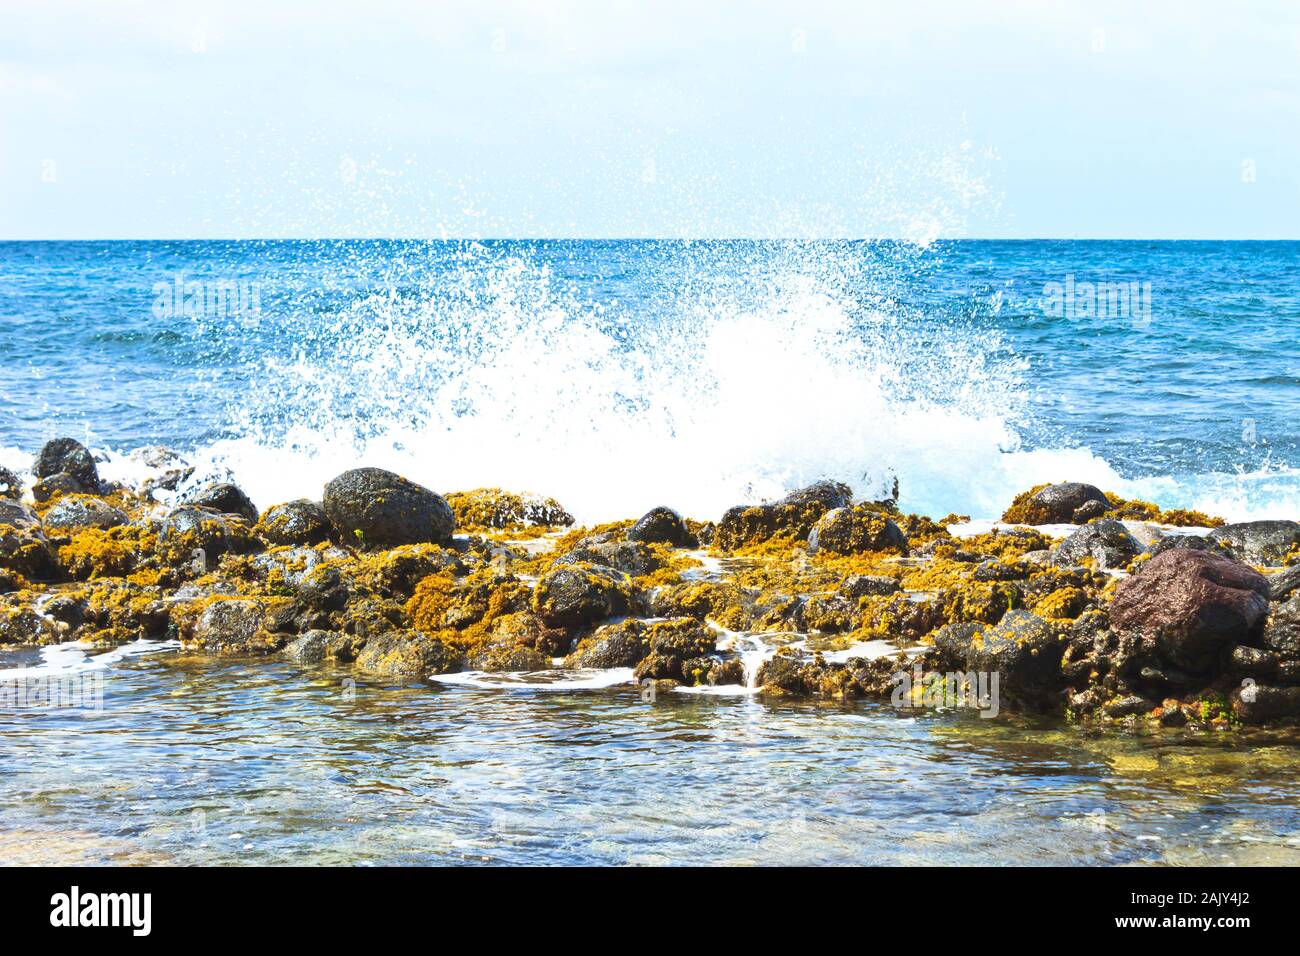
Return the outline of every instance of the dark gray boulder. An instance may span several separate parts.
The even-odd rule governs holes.
[[[1068,537],[1052,552],[1051,563],[1059,567],[1073,567],[1081,565],[1086,558],[1091,558],[1098,570],[1121,570],[1143,550],[1141,543],[1126,529],[1122,522],[1114,519],[1102,519],[1082,526]]]
[[[203,507],[224,514],[239,515],[251,524],[258,522],[259,512],[247,495],[233,483],[221,482],[207,485],[196,491],[183,496],[180,503]]]
[[[253,530],[262,540],[272,545],[312,545],[327,540],[333,527],[320,504],[306,499],[298,499],[273,506],[263,513]]]
[[[1289,567],[1279,572],[1266,576],[1269,584],[1271,599],[1276,602],[1286,600],[1293,593],[1300,589],[1300,563]]]
[[[667,507],[657,507],[644,514],[627,533],[628,540],[649,544],[656,543],[666,543],[676,547],[693,547],[696,543],[690,534],[682,517],[675,511]]]
[[[130,521],[128,515],[99,498],[88,496],[77,495],[62,498],[44,515],[43,524],[47,530],[61,530],[90,527],[105,529],[126,524]]]
[[[1286,520],[1261,520],[1225,525],[1212,531],[1208,537],[1226,547],[1240,560],[1255,565],[1279,565],[1286,554],[1300,543],[1300,523]]]
[[[386,470],[375,468],[360,468],[343,473],[327,484],[324,491],[323,506],[326,515],[345,541],[369,549],[383,549],[405,544],[425,543],[450,544],[455,525],[454,515],[447,501],[435,492]]]
[[[32,467],[32,473],[37,479],[48,480],[60,475],[66,475],[75,482],[78,490],[88,493],[98,492],[100,482],[96,464],[93,456],[85,446],[73,439],[64,437],[53,439],[45,444],[37,454]]]
[[[908,551],[908,542],[903,532],[891,518],[870,506],[860,505],[832,509],[817,520],[808,535],[808,552],[812,554],[820,551],[833,554],[845,555],[883,551],[906,555]]]
[[[1110,509],[1111,504],[1102,491],[1093,485],[1076,482],[1064,482],[1050,485],[1033,494],[1021,509],[1014,505],[1003,518],[1008,521],[1031,524],[1082,523],[1096,517]]]
[[[589,564],[554,567],[539,580],[535,587],[532,603],[534,611],[546,626],[564,628],[582,627],[612,617],[627,613],[629,606],[629,592],[616,573],[606,568]]]
[[[1261,644],[1266,648],[1274,650],[1287,659],[1300,660],[1300,592],[1292,594],[1287,600],[1273,603],[1270,608],[1270,613],[1263,629]]]

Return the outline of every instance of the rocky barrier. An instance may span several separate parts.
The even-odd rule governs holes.
[[[172,640],[213,655],[285,655],[306,665],[330,660],[382,678],[407,681],[470,671],[492,674],[624,669],[654,692],[708,688],[774,695],[898,699],[900,673],[994,675],[1002,706],[1058,714],[1074,720],[1160,726],[1285,724],[1300,721],[1300,523],[1282,520],[1230,524],[1196,512],[1170,511],[1071,482],[1035,487],[1016,497],[999,523],[978,533],[955,533],[968,519],[901,514],[893,501],[856,501],[849,487],[825,480],[769,503],[733,507],[715,521],[689,520],[665,505],[626,520],[581,529],[555,500],[491,488],[441,494],[382,468],[355,468],[327,483],[319,501],[302,499],[259,509],[234,483],[198,483],[181,456],[157,448],[141,453],[156,475],[135,488],[104,482],[93,453],[72,439],[56,439],[40,450],[27,477],[0,468],[0,645],[39,645]],[[926,688],[911,687],[903,703],[918,706]]]

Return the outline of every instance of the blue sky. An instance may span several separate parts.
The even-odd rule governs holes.
[[[1201,238],[1296,238],[1300,232],[1300,6],[1293,3],[681,2],[424,3],[368,2],[87,3],[3,0],[0,10],[0,239],[374,236],[957,236]]]

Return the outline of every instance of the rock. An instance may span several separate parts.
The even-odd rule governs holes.
[[[66,473],[59,473],[46,479],[38,480],[31,488],[33,499],[39,503],[44,503],[61,495],[78,494],[96,494],[100,489],[86,486],[78,479]]]
[[[932,632],[929,638],[935,649],[934,664],[947,669],[964,669],[975,637],[983,630],[984,625],[971,622],[961,622],[944,625]]]
[[[256,555],[251,558],[251,566],[261,573],[263,587],[270,593],[290,595],[296,592],[325,559],[320,552],[312,548],[298,547],[294,548],[282,548]]]
[[[1098,570],[1121,570],[1143,550],[1141,544],[1125,527],[1119,520],[1103,519],[1082,526],[1053,551],[1051,563],[1059,567],[1079,567],[1086,558],[1091,558]]]
[[[534,590],[532,606],[534,611],[546,626],[570,628],[585,626],[628,611],[630,594],[626,585],[613,573],[605,568],[588,564],[554,567],[539,580]]]
[[[1064,682],[1061,665],[1065,644],[1064,635],[1047,621],[1028,611],[1014,609],[1006,612],[998,624],[984,628],[972,638],[966,661],[966,670],[999,674],[999,693],[1004,700],[1018,703],[1030,708],[1043,709],[1056,705]]]
[[[1165,534],[1159,538],[1147,548],[1147,553],[1153,557],[1170,550],[1187,549],[1213,552],[1226,557],[1232,557],[1231,551],[1222,544],[1205,536],[1193,534]]]
[[[1286,601],[1271,604],[1269,617],[1264,626],[1261,641],[1263,647],[1277,652],[1285,658],[1292,659],[1300,659],[1300,592],[1292,594]]]
[[[270,654],[284,645],[284,635],[273,634],[263,629],[266,606],[262,601],[250,599],[223,599],[214,602],[204,609],[195,622],[186,642],[208,652],[236,654]]]
[[[1138,573],[1120,582],[1108,612],[1115,627],[1155,638],[1158,653],[1170,663],[1193,672],[1207,672],[1220,665],[1233,644],[1255,645],[1268,608],[1268,585],[1263,576],[1244,565],[1211,552],[1181,549],[1166,552],[1146,562]]]
[[[1282,720],[1292,720],[1300,717],[1300,686],[1280,687],[1254,683],[1249,683],[1231,692],[1230,701],[1234,713],[1244,724],[1257,725]]]
[[[1155,710],[1158,705],[1153,701],[1139,695],[1129,695],[1114,699],[1104,704],[1102,709],[1106,716],[1117,719],[1145,714]]]
[[[514,672],[532,672],[549,670],[552,666],[550,657],[536,648],[519,644],[511,634],[496,635],[485,645],[478,648],[465,659],[465,668],[491,673]]]
[[[1291,594],[1300,588],[1300,564],[1296,564],[1270,575],[1266,576],[1269,584],[1271,600],[1275,602],[1283,601],[1289,598]]]
[[[251,539],[248,527],[237,516],[220,514],[199,507],[186,505],[172,510],[159,526],[158,545],[159,557],[176,568],[186,567],[196,574],[215,568],[217,560],[226,553],[238,553],[248,549]]]
[[[775,503],[750,506],[739,506],[729,509],[718,523],[713,538],[713,545],[723,550],[734,550],[745,546],[758,544],[776,537],[794,539],[806,538],[815,522],[829,510],[849,506],[852,498],[851,488],[841,483],[822,481],[792,493]]]
[[[292,660],[300,664],[314,664],[322,662],[327,658],[330,645],[338,637],[337,633],[321,630],[309,630],[287,645],[284,649],[283,653]]]
[[[662,560],[645,544],[638,541],[608,541],[591,544],[581,543],[555,561],[553,566],[587,563],[603,566],[634,577],[652,573],[662,566]]]
[[[23,503],[7,499],[0,498],[0,525],[9,525],[19,529],[38,530],[42,527],[40,519],[30,507]]]
[[[232,514],[243,518],[250,524],[255,524],[258,520],[258,510],[244,492],[232,483],[223,482],[211,484],[182,497],[181,503],[204,508],[223,514]]]
[[[68,639],[64,630],[49,619],[27,606],[8,606],[0,605],[0,645],[9,644],[47,644],[59,642]]]
[[[0,467],[0,498],[16,500],[21,498],[23,491],[23,486],[21,481],[15,473],[5,467]]]
[[[836,508],[827,512],[815,523],[808,536],[808,552],[812,554],[820,551],[832,554],[848,555],[866,552],[888,552],[904,555],[908,553],[907,540],[900,528],[887,516],[866,506]]]
[[[712,629],[693,619],[676,619],[651,625],[646,633],[651,650],[637,665],[633,675],[637,681],[648,679],[671,679],[693,684],[707,681],[708,666],[697,665],[688,674],[685,665],[689,662],[716,652],[716,637]]]
[[[643,621],[632,617],[616,623],[600,627],[590,636],[583,639],[565,661],[565,668],[594,668],[605,669],[621,667],[635,667],[650,651],[650,641],[647,633],[649,626]]]
[[[446,499],[453,512],[457,527],[476,527],[496,529],[514,529],[535,526],[571,526],[575,519],[555,499],[529,493],[515,493],[496,488],[483,488],[470,491],[448,493]]]
[[[414,679],[433,674],[446,673],[456,670],[460,665],[461,657],[455,650],[436,638],[409,630],[394,630],[370,637],[363,648],[356,656],[356,665],[359,669],[383,676],[405,679]]]
[[[5,499],[0,499],[0,569],[5,569],[30,579],[49,580],[57,576],[57,565],[54,558],[54,553],[41,530],[39,522],[34,514],[25,505]]]
[[[901,584],[898,579],[887,576],[863,575],[852,575],[845,579],[836,592],[855,601],[868,596],[886,596],[899,592],[902,588]]]
[[[297,585],[297,598],[304,608],[321,613],[326,613],[341,610],[346,606],[351,595],[350,582],[338,567],[331,565],[321,565],[308,571]]]
[[[1278,673],[1278,655],[1271,651],[1237,644],[1232,651],[1229,673],[1234,679],[1252,678],[1262,680],[1266,680],[1276,677]]]
[[[256,535],[269,545],[313,545],[327,540],[331,530],[331,525],[321,505],[306,499],[298,499],[271,507],[258,518],[253,530]]]
[[[44,515],[43,524],[46,529],[67,529],[91,527],[105,529],[126,524],[131,520],[124,512],[110,505],[102,499],[84,495],[70,495],[62,498]]]
[[[1002,517],[1005,522],[1035,525],[1067,523],[1083,523],[1110,509],[1111,504],[1102,491],[1094,486],[1076,482],[1065,482],[1047,486],[1035,492],[1027,492],[1020,495]]]
[[[682,517],[675,511],[666,507],[656,507],[638,519],[627,534],[628,540],[649,544],[656,543],[665,543],[677,547],[693,547],[697,544],[689,531]]]
[[[77,492],[94,493],[99,490],[99,476],[94,458],[85,446],[71,438],[57,438],[46,443],[38,453],[32,467],[32,474],[39,479],[51,479],[59,475],[66,475],[75,483]]]
[[[1212,531],[1209,538],[1227,547],[1238,559],[1251,564],[1264,565],[1279,565],[1286,554],[1300,544],[1300,523],[1286,520],[1262,520],[1225,525]]]
[[[325,486],[323,505],[326,515],[345,541],[369,549],[382,549],[399,545],[425,543],[450,544],[455,523],[451,507],[440,495],[395,474],[378,468],[362,468],[345,472]]]
[[[410,598],[419,582],[430,575],[448,572],[455,576],[463,576],[468,570],[467,560],[454,549],[431,544],[403,545],[377,554],[367,559],[360,569],[358,576],[361,583],[388,597],[397,597],[404,601]],[[476,563],[477,559],[470,555],[469,562]]]

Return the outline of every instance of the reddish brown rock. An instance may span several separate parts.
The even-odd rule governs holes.
[[[1234,644],[1254,645],[1268,610],[1269,585],[1264,577],[1247,566],[1211,552],[1181,549],[1166,552],[1148,561],[1137,574],[1120,582],[1109,611],[1111,622],[1116,628],[1155,638],[1157,652],[1170,663],[1189,670],[1205,672],[1219,664]]]

